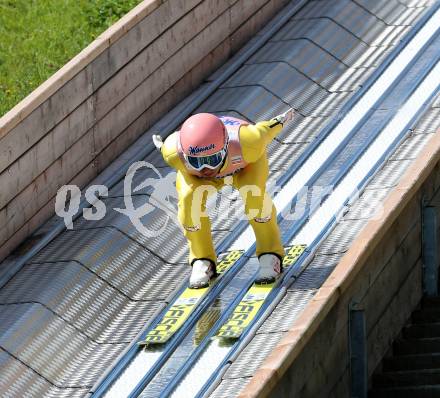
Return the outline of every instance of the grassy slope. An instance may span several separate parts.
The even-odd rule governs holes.
[[[104,30],[142,0],[0,0],[0,117],[9,110],[96,38]]]

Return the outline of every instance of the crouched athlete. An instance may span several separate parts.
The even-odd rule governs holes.
[[[269,195],[266,191],[266,184],[269,170],[266,148],[273,138],[277,136],[285,123],[293,118],[293,109],[288,111],[267,121],[261,121],[254,125],[233,117],[218,117],[212,114],[202,113],[191,116],[183,124],[180,130],[168,136],[164,142],[158,134],[153,136],[154,145],[160,150],[165,161],[172,167],[177,170],[176,185],[178,196],[178,217],[189,245],[189,262],[192,267],[189,288],[200,288],[208,286],[211,278],[215,276],[217,258],[212,240],[210,219],[206,214],[206,201],[209,193],[220,189],[227,183],[238,189],[245,205],[245,212],[255,234],[256,240],[256,254],[259,260],[259,270],[256,283],[272,283],[282,271],[282,261],[284,254],[275,208]]]

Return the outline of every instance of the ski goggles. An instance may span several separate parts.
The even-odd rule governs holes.
[[[185,158],[190,166],[194,169],[198,171],[202,170],[204,168],[212,169],[216,169],[223,161],[226,155],[226,147],[220,151],[214,154],[206,156],[191,156],[185,155]]]

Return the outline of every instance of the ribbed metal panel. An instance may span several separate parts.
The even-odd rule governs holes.
[[[272,333],[268,334],[257,334],[240,355],[231,365],[225,374],[223,378],[227,380],[232,379],[243,378],[252,376],[261,363],[279,342],[283,335],[283,333]]]
[[[250,123],[255,123],[258,121],[242,116],[244,115],[237,113],[239,112],[232,111],[228,111],[226,112],[216,112],[215,114],[218,116],[230,116],[238,118],[246,121]]]
[[[332,255],[325,255],[319,254],[315,255],[313,259],[304,271],[299,276],[289,288],[289,292],[304,292],[317,290],[327,278],[338,263],[340,259],[340,253]],[[280,306],[284,305],[280,302]]]
[[[340,257],[340,254],[330,255],[315,254],[307,267],[308,269],[315,268],[324,268],[328,267],[333,268],[338,264]],[[290,291],[298,290],[302,290],[310,288],[315,288],[317,284],[309,283],[310,279],[303,271],[288,289]]]
[[[212,398],[229,398],[238,396],[241,391],[245,386],[250,379],[250,377],[245,378],[233,379],[229,379],[226,381],[221,383],[214,391],[210,396]]]
[[[272,141],[267,148],[267,151],[269,155],[269,168],[272,170],[277,170],[282,169],[286,170],[300,155],[304,151],[306,146],[303,143],[299,144],[281,144],[275,141]]]
[[[434,0],[398,0],[407,7],[412,7],[410,8],[417,7],[425,7],[431,5],[436,1]]]
[[[304,39],[289,40],[276,42],[271,41],[261,48],[248,62],[249,64],[266,63],[285,62],[324,88],[329,89],[330,85],[336,81],[341,73],[342,73],[348,68],[330,53],[326,52],[316,44],[311,41]]]
[[[376,38],[387,28],[386,24],[375,16],[351,0],[334,0],[330,2],[320,1],[310,1],[294,18],[295,20],[304,19],[309,19],[326,18],[331,20],[338,24],[346,30],[354,34],[359,39],[371,45],[380,45],[375,43]]]
[[[110,235],[125,235],[128,239],[138,243],[138,246],[144,247],[169,262],[174,263],[182,260],[187,254],[186,241],[182,234],[175,234],[179,228],[176,213],[172,212],[169,214],[149,202],[149,196],[138,195],[132,197],[133,206],[137,209],[143,206],[150,206],[146,209],[146,213],[140,220],[141,225],[147,230],[144,232],[135,227],[128,216],[115,210],[117,208],[125,209],[125,205],[122,198],[110,198],[104,200],[107,208],[106,216],[102,220],[96,221],[90,221],[82,218],[75,223],[75,229],[82,230],[82,229],[99,228],[107,227],[107,230]],[[164,247],[164,242],[168,243]]]
[[[397,17],[394,22],[395,25],[403,25],[407,26],[412,25],[424,10],[423,6],[415,9],[413,8],[409,8],[404,11],[401,15],[397,16]]]
[[[43,396],[51,386],[50,384],[36,373],[4,351],[0,349],[0,367],[2,368],[2,372],[0,372],[0,395],[5,398],[22,397]],[[20,374],[20,378],[16,376]]]
[[[412,134],[399,148],[390,158],[392,160],[398,160],[415,159],[423,148],[427,142],[431,138],[431,134]]]
[[[299,39],[305,38],[313,42],[331,54],[339,60],[348,66],[352,66],[357,59],[369,46],[365,43],[360,41],[356,36],[333,21],[325,18],[317,18],[319,19],[293,20],[287,24],[273,37],[272,41]]]
[[[94,343],[81,332],[55,315],[49,310],[39,304],[11,304],[7,305],[0,305],[0,344],[3,349],[20,360],[25,365],[36,370],[46,379],[57,386],[70,387],[78,387],[91,386],[98,376],[105,368],[107,361],[112,361],[123,348],[125,344],[106,345]]]
[[[156,150],[154,150],[145,160],[151,163],[156,167],[164,168],[169,166],[164,160],[160,152]],[[158,134],[162,134],[162,132],[157,132]],[[172,133],[170,132],[164,132],[167,133]]]
[[[338,224],[330,235],[320,247],[318,250],[318,254],[331,254],[342,253],[347,251],[353,240],[359,233],[364,226],[368,220],[362,219],[358,220],[343,221]]]
[[[150,318],[163,304],[156,298],[156,302],[140,301],[133,301],[116,289],[79,264],[74,262],[35,264],[25,266],[24,270],[14,277],[0,292],[0,304],[23,303],[27,302],[40,303],[78,330],[94,341],[100,343],[130,342],[144,325],[145,320]]]
[[[389,0],[385,2],[376,0],[356,0],[356,2],[371,13],[375,15],[387,24],[390,25],[396,25],[400,17],[406,13],[406,7],[398,0]]]
[[[440,128],[440,104],[439,99],[437,99],[438,105],[437,103],[433,104],[439,107],[432,108],[430,112],[423,116],[423,117],[416,126],[414,130],[414,134],[419,134],[436,133]]]
[[[82,397],[87,393],[88,389],[84,388],[75,389],[71,388],[64,389],[56,387],[37,373],[5,351],[0,348],[0,367],[2,370],[0,373],[0,396],[4,398],[15,398],[19,397],[28,398],[53,397]]]
[[[289,105],[283,102],[276,96],[263,87],[257,86],[245,86],[247,87],[224,88],[217,90],[196,112],[209,112],[213,113],[224,112],[231,110],[237,112],[245,118],[252,120],[266,120],[286,110]],[[342,105],[347,99],[350,93],[330,93],[321,99],[314,109],[311,109],[309,116],[318,117],[333,115]],[[300,98],[292,98],[293,103],[292,106],[301,113],[310,108],[313,94],[317,92],[323,92],[320,88],[315,85],[306,90],[301,94]]]
[[[188,270],[184,264],[167,264],[115,229],[110,228],[70,231],[61,235],[36,256],[33,262],[77,261],[112,286],[133,300],[163,300],[176,288],[179,282],[187,274]]]
[[[260,86],[277,97],[283,102],[292,106],[303,114],[309,114],[326,95],[326,91],[311,80],[286,63],[269,63],[245,65],[230,79],[222,87]]]
[[[375,175],[366,188],[367,190],[372,189],[391,188],[397,184],[401,176],[412,162],[409,160],[402,160],[398,161],[388,160],[379,172]]]
[[[440,94],[438,94],[435,99],[432,106],[433,107],[439,108],[440,106]]]
[[[263,87],[255,86],[251,87],[223,88],[218,90],[210,96],[208,100],[203,103],[195,112],[208,112],[213,113],[234,111],[242,117],[249,120],[266,120],[286,110],[287,105],[278,98]]]
[[[392,46],[396,45],[400,42],[402,38],[408,31],[411,27],[404,25],[406,26],[390,26],[378,37],[374,43],[374,46],[382,47],[383,46]]]
[[[340,109],[344,104],[350,97],[352,93],[348,92],[341,92],[343,93],[336,92],[332,92],[321,101],[317,107],[311,112],[309,116],[314,117],[320,117],[335,116],[340,110]]]
[[[46,394],[42,395],[35,395],[36,398],[44,397],[45,398],[83,398],[87,396],[88,396],[87,393],[88,389],[79,388],[73,389],[67,388],[59,389],[61,388],[52,387]]]
[[[175,187],[175,181],[176,171],[169,167],[157,167],[158,162],[154,163],[149,161],[157,170],[160,175],[160,178],[152,168],[143,168],[136,172],[133,178],[132,185],[129,190],[129,194],[139,195],[146,194],[151,195],[156,189],[167,188],[167,192],[172,191],[172,187]],[[125,178],[109,190],[109,197],[118,196],[124,196],[124,186]],[[146,186],[136,191],[134,190],[141,184],[146,184]]]
[[[393,48],[393,46],[382,46],[376,47],[368,47],[365,52],[359,55],[356,60],[354,60],[352,67],[356,68],[360,68],[377,67]]]
[[[224,231],[224,228],[221,228],[223,224],[220,222],[219,221],[218,230],[213,230],[212,237],[213,235],[213,242],[215,246],[215,247],[228,236],[229,236],[229,233],[226,227]],[[187,264],[187,258],[185,258],[185,264]]]
[[[301,143],[307,143],[312,141],[318,134],[322,128],[328,121],[328,117],[303,117],[297,113],[293,122],[285,127],[281,132],[276,138],[275,140],[284,144]]]
[[[422,10],[405,10],[398,18],[392,26],[388,26],[385,22],[355,2],[348,0],[340,0],[329,2],[318,1],[309,2],[294,18],[294,20],[308,19],[315,20],[318,18],[325,18],[331,20],[345,30],[351,33],[359,40],[371,46],[387,46],[396,44],[400,37],[406,30],[405,26],[393,26],[396,25],[408,25],[414,22]]]
[[[258,334],[264,334],[282,332],[289,330],[297,316],[301,313],[305,306],[317,291],[309,288],[307,291],[296,291],[288,292],[282,300],[282,304],[280,303],[273,312],[259,329]],[[260,348],[254,347],[258,350]]]
[[[360,197],[350,208],[349,212],[344,216],[344,220],[371,219],[380,219],[383,211],[383,201],[389,192],[389,188],[385,188],[381,189],[369,189],[362,193]]]
[[[336,92],[353,91],[358,89],[363,81],[368,78],[369,75],[373,72],[373,68],[365,68],[348,68],[335,83],[330,86],[329,91]]]

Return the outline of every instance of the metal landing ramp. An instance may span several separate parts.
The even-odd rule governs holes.
[[[111,211],[102,221],[77,220],[72,231],[65,231],[23,267],[0,291],[0,391],[2,396],[71,397],[84,396],[108,366],[126,347],[153,315],[162,308],[189,271],[185,263],[187,255],[182,235],[174,223],[169,223],[162,236],[152,239],[140,235],[124,215]],[[197,110],[236,115],[255,121],[278,114],[289,103],[302,115],[285,130],[269,148],[271,178],[276,179],[305,149],[329,119],[353,94],[422,13],[431,2],[334,1],[321,8],[322,1],[311,1],[233,76],[225,83]],[[271,316],[251,343],[229,369],[214,396],[235,396],[255,369],[289,326],[301,308],[314,293],[366,220],[362,218],[349,223],[349,219],[343,221],[325,243],[314,261]],[[393,177],[401,172],[416,151],[402,152],[387,164],[385,170]],[[219,217],[213,224],[215,241],[219,243],[237,224],[231,216],[226,222]],[[113,188],[105,201],[107,208],[124,207],[122,183]],[[158,210],[147,216],[143,223],[158,229],[164,223],[164,215]],[[164,174],[172,172],[160,159],[156,152],[146,158]],[[135,197],[139,204],[147,200],[149,192],[145,191]],[[423,139],[415,135],[408,140],[421,147]],[[365,192],[370,196],[372,191],[379,199],[384,191],[372,188]],[[291,303],[295,303],[295,312],[288,311]],[[359,19],[363,21],[362,29],[357,28]],[[234,207],[240,207],[240,201],[233,201]]]

